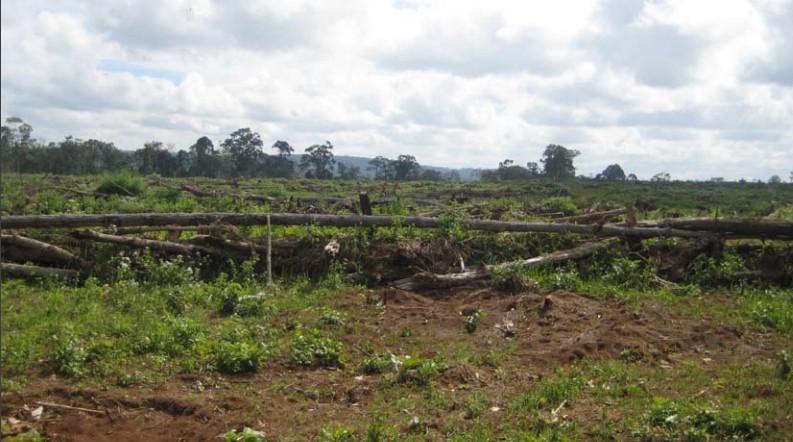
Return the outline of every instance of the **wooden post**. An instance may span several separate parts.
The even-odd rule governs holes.
[[[268,285],[273,285],[272,272],[272,241],[271,224],[270,217],[271,216],[267,215],[267,263],[268,281]]]
[[[367,192],[359,192],[359,199],[361,211],[361,215],[372,215],[372,209],[370,201]]]

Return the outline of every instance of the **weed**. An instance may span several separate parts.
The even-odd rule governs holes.
[[[787,351],[783,350],[776,354],[776,368],[775,372],[777,376],[781,379],[788,379],[791,375],[791,371],[792,359],[790,355]]]
[[[394,367],[393,355],[385,355],[371,354],[364,358],[360,367],[361,372],[368,374],[378,374],[386,372]]]
[[[445,364],[441,361],[434,359],[424,359],[417,357],[406,356],[403,358],[394,359],[397,366],[397,372],[393,382],[400,384],[404,384],[416,386],[427,386],[446,369]]]
[[[265,439],[265,434],[260,431],[256,431],[248,427],[244,427],[242,431],[231,430],[224,434],[223,437],[224,442],[263,442]]]
[[[336,310],[328,308],[323,308],[318,323],[324,325],[338,325],[344,323],[344,315],[340,312]]]
[[[136,196],[142,194],[146,187],[145,178],[128,171],[125,171],[104,176],[95,191],[106,194],[110,194],[126,196]]]
[[[66,331],[63,335],[54,336],[55,348],[51,359],[56,373],[73,378],[77,378],[83,375],[86,370],[87,354],[77,337],[73,335],[70,331]]]
[[[478,328],[483,312],[479,309],[477,309],[465,317],[464,327],[466,332],[470,334],[474,333]]]
[[[321,429],[318,440],[322,442],[354,442],[356,439],[354,431],[348,428],[344,427],[330,428],[325,428]]]
[[[228,374],[236,374],[257,371],[265,356],[264,350],[260,344],[245,342],[233,342],[221,341],[214,346],[212,357],[212,365],[220,372]]]
[[[342,344],[338,341],[330,337],[322,336],[317,330],[309,330],[305,332],[297,332],[294,337],[291,344],[291,358],[294,363],[300,366],[307,367],[339,367],[343,366],[341,355],[342,348]]]
[[[480,394],[474,394],[469,396],[467,400],[464,418],[470,420],[474,419],[482,415],[486,409],[487,405],[487,401],[486,397]]]

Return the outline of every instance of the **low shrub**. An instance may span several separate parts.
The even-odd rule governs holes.
[[[107,194],[127,196],[137,196],[143,193],[146,187],[146,183],[143,177],[128,171],[125,171],[109,175],[105,175],[96,189],[97,192]]]

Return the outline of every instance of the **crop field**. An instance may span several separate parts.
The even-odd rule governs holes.
[[[2,194],[2,440],[31,441],[292,441],[687,440],[791,440],[793,419],[793,184],[594,181],[408,182],[278,179],[237,180],[147,177],[124,173],[104,176],[4,175]]]

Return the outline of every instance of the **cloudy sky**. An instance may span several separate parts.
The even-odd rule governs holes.
[[[2,119],[16,115],[33,125],[37,137],[51,142],[67,135],[113,141],[123,149],[136,149],[149,140],[159,140],[183,148],[204,134],[219,142],[236,127],[252,127],[269,144],[283,138],[299,148],[331,139],[338,154],[369,156],[413,153],[421,163],[461,167],[494,167],[506,157],[521,163],[538,160],[545,145],[555,143],[580,150],[578,173],[593,175],[614,161],[643,178],[664,170],[676,178],[766,178],[775,173],[787,178],[793,167],[793,0],[669,0],[441,1],[403,0],[275,1],[143,0],[71,1],[2,0]]]

